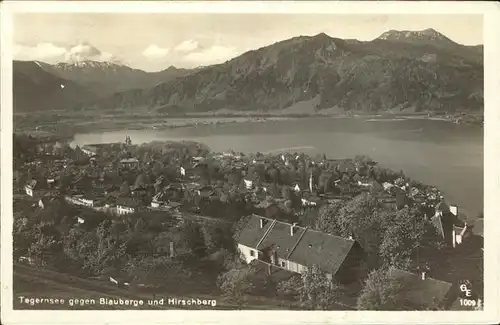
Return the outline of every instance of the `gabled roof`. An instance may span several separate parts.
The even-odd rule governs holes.
[[[268,200],[264,200],[262,201],[256,205],[254,206],[257,208],[267,209],[268,208],[274,205],[276,205],[276,203]]]
[[[128,159],[124,159],[120,160],[120,163],[137,163],[139,162],[137,158],[126,158]]]
[[[404,287],[403,293],[405,299],[409,302],[418,306],[428,305],[430,307],[439,307],[446,299],[448,294],[452,288],[452,284],[447,282],[427,277],[423,281],[420,275],[415,274],[402,270],[394,269],[390,271],[390,275],[391,275],[401,280]]]
[[[431,221],[435,227],[439,235],[443,237],[444,239],[445,235],[445,230],[443,226],[442,220],[440,216],[433,216],[431,219]]]
[[[98,149],[97,145],[93,144],[87,144],[89,145],[84,145],[80,148],[83,149],[91,151],[96,151]]]
[[[38,182],[37,180],[33,179],[29,181],[28,181],[26,185],[27,186],[31,187],[33,189],[37,186]]]
[[[354,245],[355,241],[321,232],[308,229],[307,230],[291,254],[289,259],[300,264],[308,266],[316,265],[323,270],[334,275],[342,265]]]
[[[165,187],[166,190],[181,190],[183,189],[183,185],[179,183],[172,183]]]
[[[293,250],[300,237],[302,236],[306,229],[302,227],[296,226],[294,228],[294,234],[292,237],[290,229],[291,229],[292,225],[288,223],[277,221],[264,239],[256,249],[262,250],[268,248],[270,248],[277,253],[278,257],[286,259]]]
[[[274,220],[267,218],[255,215],[250,215],[247,222],[244,226],[237,238],[237,242],[243,245],[254,248],[257,246],[263,237],[267,232],[272,224]],[[260,219],[262,219],[266,222],[263,228],[260,228]]]
[[[238,239],[238,243],[260,250],[270,249],[276,252],[278,257],[292,261],[305,266],[317,265],[324,271],[335,275],[347,257],[353,246],[356,241],[297,226],[294,226],[294,233],[292,237],[291,230],[292,224],[275,220],[255,215],[251,215],[246,225],[241,232]],[[267,221],[262,229],[260,227],[260,219]]]
[[[153,196],[152,200],[158,202],[162,202],[167,200],[167,198],[165,192],[162,191]]]
[[[451,234],[452,230],[456,227],[464,227],[464,222],[450,212],[446,212],[442,216],[436,215],[431,218],[431,221],[437,229],[439,234],[446,240],[448,240],[448,238]]]
[[[122,206],[133,208],[137,208],[143,205],[141,201],[135,200],[131,198],[119,198],[116,200],[116,204]]]

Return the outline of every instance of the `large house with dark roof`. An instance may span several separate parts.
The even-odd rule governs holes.
[[[363,253],[361,247],[356,241],[321,232],[269,218],[255,215],[251,215],[238,236],[238,248],[243,259],[248,263],[257,259],[296,273],[302,273],[314,265],[318,266],[330,279],[334,278],[340,282],[347,283],[358,279],[363,271]]]
[[[449,206],[443,202],[439,202],[435,208],[435,213],[431,220],[436,228],[438,233],[443,239],[444,243],[448,246],[455,247],[460,244],[472,234],[471,230],[472,228],[464,221],[465,217],[459,214],[457,206]]]

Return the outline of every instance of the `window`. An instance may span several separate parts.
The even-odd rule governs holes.
[[[281,267],[285,267],[285,261],[281,261]]]
[[[255,251],[251,250],[250,252],[250,256],[254,257],[255,255]]]

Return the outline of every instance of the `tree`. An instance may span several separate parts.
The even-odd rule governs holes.
[[[342,208],[343,204],[342,202],[334,202],[336,203],[326,204],[319,208],[318,218],[315,223],[315,228],[316,230],[336,235],[342,235],[342,230],[338,223],[337,216],[340,209]]]
[[[273,167],[269,169],[267,173],[270,180],[272,184],[278,184],[280,180],[280,173],[278,169],[274,167]]]
[[[219,276],[217,280],[218,287],[223,294],[231,297],[240,303],[245,295],[250,294],[260,294],[268,289],[269,281],[267,275],[255,265],[240,264]]]
[[[42,222],[34,226],[29,232],[29,238],[32,243],[28,246],[27,253],[28,257],[32,259],[36,264],[38,266],[44,266],[51,263],[55,260],[62,250],[62,241],[61,241],[57,231],[53,226]]]
[[[319,176],[318,183],[319,188],[323,190],[323,193],[326,193],[330,191],[331,187],[332,180],[333,178],[332,173],[326,171],[322,171]]]
[[[243,178],[242,175],[241,171],[237,169],[232,169],[228,176],[228,182],[233,185],[238,185],[241,183]]]
[[[66,254],[72,259],[81,263],[83,269],[93,274],[100,274],[106,268],[119,266],[123,261],[126,256],[125,251],[126,247],[124,243],[115,240],[111,235],[109,231],[109,223],[105,221],[100,224],[94,231],[86,232],[79,227],[72,229],[69,234],[65,239],[64,245]]]
[[[146,186],[148,182],[147,177],[145,174],[146,173],[142,173],[137,176],[137,177],[134,184],[134,188],[139,188],[144,187]]]
[[[378,265],[379,253],[379,247],[383,232],[380,215],[382,207],[376,198],[367,193],[363,193],[348,201],[339,208],[335,206],[323,209],[323,216],[318,219],[317,226],[321,229],[332,232],[333,234],[347,238],[352,236],[361,246],[367,254],[368,264],[371,268]],[[335,216],[335,218],[329,217],[330,216]]]
[[[131,192],[130,187],[126,181],[124,181],[121,186],[120,189],[120,195],[123,197],[127,197],[131,195]]]
[[[301,299],[302,303],[308,308],[313,309],[329,310],[334,306],[336,297],[338,296],[337,287],[334,282],[327,277],[326,273],[320,270],[317,266],[314,265],[302,274]]]
[[[276,289],[278,294],[279,295],[285,298],[294,300],[301,298],[301,293],[303,289],[303,283],[301,275],[296,275],[284,281],[279,282]]]
[[[21,256],[26,255],[31,244],[33,239],[33,222],[29,219],[25,217],[19,217],[14,214],[13,231],[13,243],[14,241],[13,248],[14,252],[13,253],[15,259]]]
[[[280,194],[278,186],[276,183],[271,183],[268,189],[268,192],[274,197],[279,197]]]
[[[358,299],[357,304],[359,310],[385,310],[389,311],[394,310],[404,310],[427,309],[427,306],[417,306],[411,303],[405,298],[405,294],[407,287],[403,279],[392,274],[395,269],[396,268],[390,267],[373,270],[369,275]]]
[[[151,171],[155,177],[159,177],[162,173],[163,169],[163,164],[161,162],[157,161],[156,161],[153,166]]]
[[[282,198],[285,200],[292,200],[293,196],[293,193],[292,189],[288,186],[282,186]]]
[[[156,284],[160,283],[171,286],[183,284],[190,280],[192,273],[189,269],[185,268],[180,260],[164,256],[158,257],[147,256],[149,257],[140,256],[129,259],[123,268],[131,278],[138,283],[147,284]]]
[[[426,221],[423,215],[416,209],[405,208],[393,214],[392,218],[387,218],[385,224],[386,229],[383,235],[383,239],[380,246],[380,255],[386,265],[396,267],[400,269],[406,270],[410,269],[412,262],[412,256],[415,250],[421,246],[426,232]]]
[[[207,248],[205,244],[205,239],[201,227],[197,224],[190,221],[186,221],[182,226],[180,230],[181,232],[183,242],[186,247],[191,253],[200,258],[206,255]]]
[[[202,230],[204,235],[206,249],[210,252],[213,252],[222,249],[226,249],[234,251],[235,247],[234,242],[232,236],[231,229],[229,225],[221,223],[216,223],[208,221],[203,224]]]
[[[319,212],[317,208],[315,207],[307,207],[299,217],[299,221],[302,226],[306,226],[309,228],[315,229],[319,218]]]

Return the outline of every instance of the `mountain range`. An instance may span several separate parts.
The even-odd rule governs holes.
[[[220,110],[261,112],[282,110],[312,106],[317,111],[334,108],[350,111],[376,112],[392,110],[435,111],[466,111],[483,109],[483,46],[461,46],[433,29],[421,31],[388,31],[372,41],[363,41],[334,38],[323,33],[313,36],[300,36],[247,52],[225,63],[188,70],[171,67],[163,71],[151,73],[110,62],[86,61],[51,65],[40,62],[14,61],[14,110],[21,111],[58,109],[91,110],[108,110],[119,109],[131,112],[138,109],[169,113],[203,112]]]

